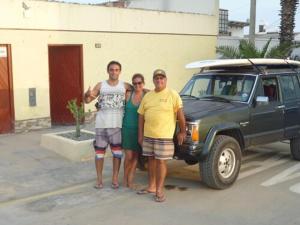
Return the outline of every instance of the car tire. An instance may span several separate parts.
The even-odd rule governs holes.
[[[190,165],[194,165],[198,163],[199,163],[199,161],[186,159],[187,160],[184,160],[186,164]]]
[[[238,176],[241,164],[241,150],[238,142],[233,138],[229,136],[223,135],[217,135],[209,153],[205,160],[199,163],[200,175],[204,183],[208,186],[215,189],[225,189],[231,186],[236,180]]]
[[[148,158],[139,154],[138,159],[137,168],[142,171],[146,171],[148,167]]]
[[[290,140],[290,146],[291,154],[293,158],[294,159],[300,161],[300,138],[298,137],[299,138],[294,138]]]

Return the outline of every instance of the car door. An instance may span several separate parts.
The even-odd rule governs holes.
[[[298,135],[299,135],[299,128],[300,124],[299,120],[300,110],[300,94],[299,83],[298,79],[295,74],[284,74],[280,75],[280,84],[282,92],[284,107],[284,134],[285,138],[289,139]]]
[[[267,75],[265,76],[260,76],[257,87],[254,100],[250,110],[250,125],[251,129],[250,140],[251,145],[263,144],[280,140],[283,138],[284,132],[284,111],[282,102],[282,98],[280,94],[279,85],[277,76]],[[258,96],[264,96],[268,97],[269,101],[265,104],[260,104],[256,103],[255,98]]]

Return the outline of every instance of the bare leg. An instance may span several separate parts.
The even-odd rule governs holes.
[[[156,196],[162,196],[163,194],[163,192],[164,184],[167,172],[167,167],[166,162],[165,160],[161,160],[157,159],[156,162]]]
[[[101,188],[103,184],[102,183],[102,175],[104,160],[104,158],[98,159],[95,158],[95,166],[97,175],[96,186],[100,188]]]
[[[124,169],[123,186],[125,187],[129,187],[129,184],[128,179],[132,164],[131,162],[132,160],[133,154],[132,156],[132,151],[128,150],[124,150],[125,152]]]
[[[133,152],[131,152],[132,156],[131,158],[130,165],[131,165],[129,169],[128,177],[127,182],[128,180],[128,187],[133,188],[133,180],[135,175],[136,167],[137,167],[138,153],[136,152],[131,151]]]
[[[113,173],[112,180],[112,184],[118,184],[118,178],[119,172],[121,161],[121,159],[119,158],[113,157]]]
[[[150,156],[152,157],[148,157],[148,186],[147,190],[153,192],[155,192],[156,188],[156,159],[155,161],[154,156]]]

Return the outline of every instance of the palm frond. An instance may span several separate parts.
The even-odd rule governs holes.
[[[267,42],[263,47],[263,48],[260,52],[260,58],[265,58],[267,54],[268,49],[272,39],[271,37]]]
[[[244,58],[258,58],[260,57],[259,52],[256,48],[254,44],[248,40],[240,40],[239,49],[240,53],[243,59]]]
[[[216,48],[216,52],[220,54],[221,54],[223,59],[228,59],[241,58],[241,56],[238,49],[234,47],[230,46],[220,46]]]
[[[275,46],[268,51],[266,57],[271,58],[282,58],[284,59],[290,56],[293,49],[299,47],[300,47],[300,44],[291,44],[287,42],[282,43],[284,44],[280,44],[276,46]]]

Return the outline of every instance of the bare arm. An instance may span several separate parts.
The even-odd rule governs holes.
[[[101,83],[100,82],[91,90],[90,86],[88,89],[85,93],[84,96],[84,101],[85,103],[89,103],[95,99],[99,95],[101,86]]]
[[[180,131],[177,135],[178,144],[181,145],[182,145],[182,144],[186,137],[186,131],[185,118],[184,113],[182,108],[180,108],[177,112],[177,118],[179,122],[179,125]]]
[[[138,142],[140,145],[141,146],[142,146],[144,133],[144,116],[140,114],[139,113],[138,122]]]
[[[125,87],[126,91],[133,91],[133,86],[130,84],[126,82],[125,83]]]
[[[127,103],[129,99],[131,94],[131,91],[127,91],[126,90],[125,99]]]

